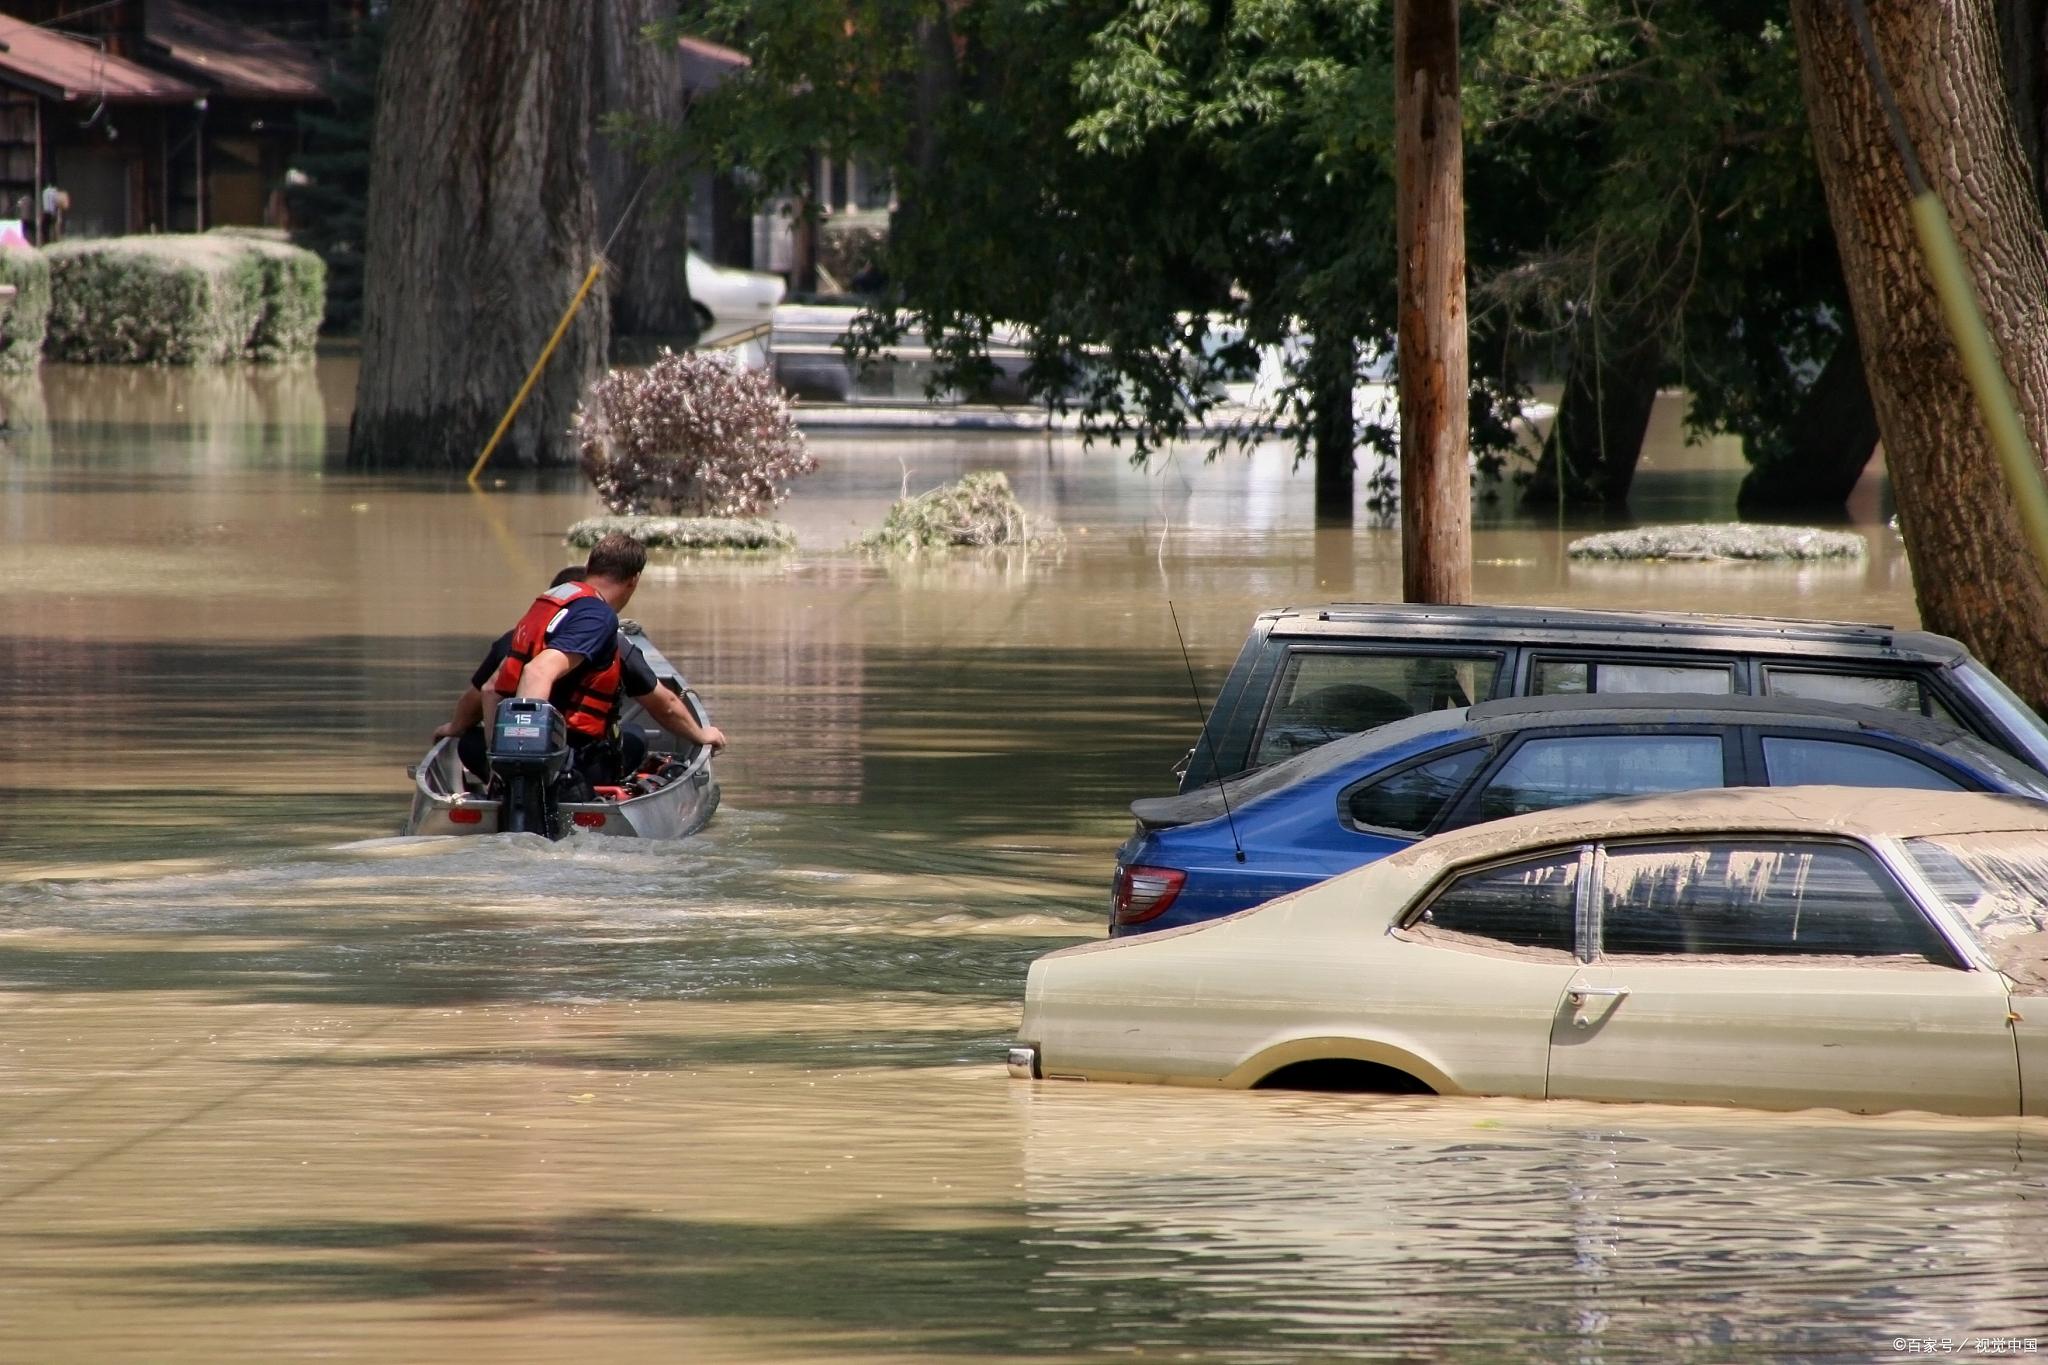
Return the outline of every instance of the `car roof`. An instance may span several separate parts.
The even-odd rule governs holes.
[[[1881,657],[1944,664],[1968,657],[1964,646],[1949,637],[1877,624],[1718,614],[1643,612],[1538,606],[1345,602],[1262,613],[1275,636],[1336,640],[1396,633],[1402,641],[1443,645],[1459,641],[1510,644],[1581,645],[1628,644],[1631,648],[1737,652],[1758,650],[1823,657]]]
[[[1713,695],[1689,693],[1607,693],[1508,698],[1476,704],[1466,709],[1465,728],[1478,735],[1552,725],[1640,724],[1743,724],[1794,723],[1814,728],[1871,730],[1939,745],[1967,737],[1967,733],[1951,723],[1897,709],[1782,696]]]
[[[2048,831],[2048,803],[1996,794],[1857,787],[1793,786],[1776,788],[1728,788],[1606,800],[1511,817],[1433,836],[1389,858],[1441,866],[1505,858],[1557,845],[1626,838],[1752,833],[1792,836],[1830,835],[1857,838],[1907,838],[1986,831]]]
[[[1347,735],[1277,763],[1173,796],[1135,800],[1130,807],[1135,817],[1149,824],[1191,824],[1224,815],[1226,798],[1234,807],[1346,765],[1364,755],[1407,747],[1426,748],[1415,742],[1457,730],[1460,738],[1483,739],[1520,730],[1585,726],[1667,724],[1673,726],[1769,724],[1896,736],[1935,747],[1978,746],[1973,736],[1951,724],[1904,711],[1797,698],[1660,693],[1575,695],[1509,699],[1423,713],[1376,728]]]

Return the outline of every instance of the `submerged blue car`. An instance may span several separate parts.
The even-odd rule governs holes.
[[[1825,785],[1999,792],[2048,801],[2048,776],[1949,723],[1899,710],[1758,697],[1697,698],[1649,694],[1519,698],[1427,713],[1335,741],[1278,764],[1175,796],[1133,802],[1138,828],[1120,850],[1111,901],[1111,933],[1119,935],[1177,927],[1222,917],[1381,858],[1439,832],[1500,818],[1606,798],[1719,787]]]

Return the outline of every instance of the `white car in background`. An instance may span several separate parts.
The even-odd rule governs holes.
[[[1719,790],[1605,802],[1527,815],[1440,835],[1364,868],[1218,921],[1055,951],[1032,964],[1011,1073],[1019,1077],[1802,1108],[2048,1116],[2048,806],[2002,795],[1792,786]]]
[[[749,320],[764,318],[780,303],[787,290],[786,281],[778,274],[713,265],[691,249],[686,258],[686,283],[701,326],[709,326],[714,319]]]

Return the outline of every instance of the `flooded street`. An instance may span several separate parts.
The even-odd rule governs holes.
[[[1031,957],[1103,933],[1107,881],[1132,797],[1162,793],[1199,724],[1168,601],[1206,698],[1264,607],[1400,595],[1396,531],[1319,532],[1285,450],[1205,466],[1195,451],[1143,472],[1066,437],[815,436],[821,466],[782,511],[806,547],[786,562],[682,561],[651,568],[629,610],[701,691],[733,746],[718,762],[725,803],[707,831],[681,843],[395,840],[414,762],[484,648],[569,554],[559,533],[596,504],[573,478],[472,491],[455,480],[354,475],[329,465],[354,384],[346,362],[272,373],[46,370],[0,388],[22,432],[0,454],[0,619],[11,645],[0,705],[0,1359],[30,1361],[1442,1360],[1887,1360],[1900,1340],[2048,1334],[2048,1123],[1016,1084],[1001,1069]],[[1479,599],[1914,622],[1908,569],[1873,484],[1854,503],[1872,555],[1854,566],[1570,565],[1559,528],[1490,505],[1474,538]],[[892,497],[992,467],[1066,534],[1056,556],[883,565],[839,548],[878,521]],[[1670,399],[1637,487],[1643,519],[1730,517],[1740,457],[1680,446]]]

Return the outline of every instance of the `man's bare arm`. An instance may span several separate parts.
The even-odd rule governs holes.
[[[636,698],[654,719],[673,735],[719,750],[726,746],[728,740],[720,727],[701,725],[686,704],[666,686],[656,686],[652,691]]]
[[[583,661],[584,655],[564,652],[553,648],[545,648],[526,664],[521,672],[517,697],[525,699],[547,699],[556,683],[565,675]]]

